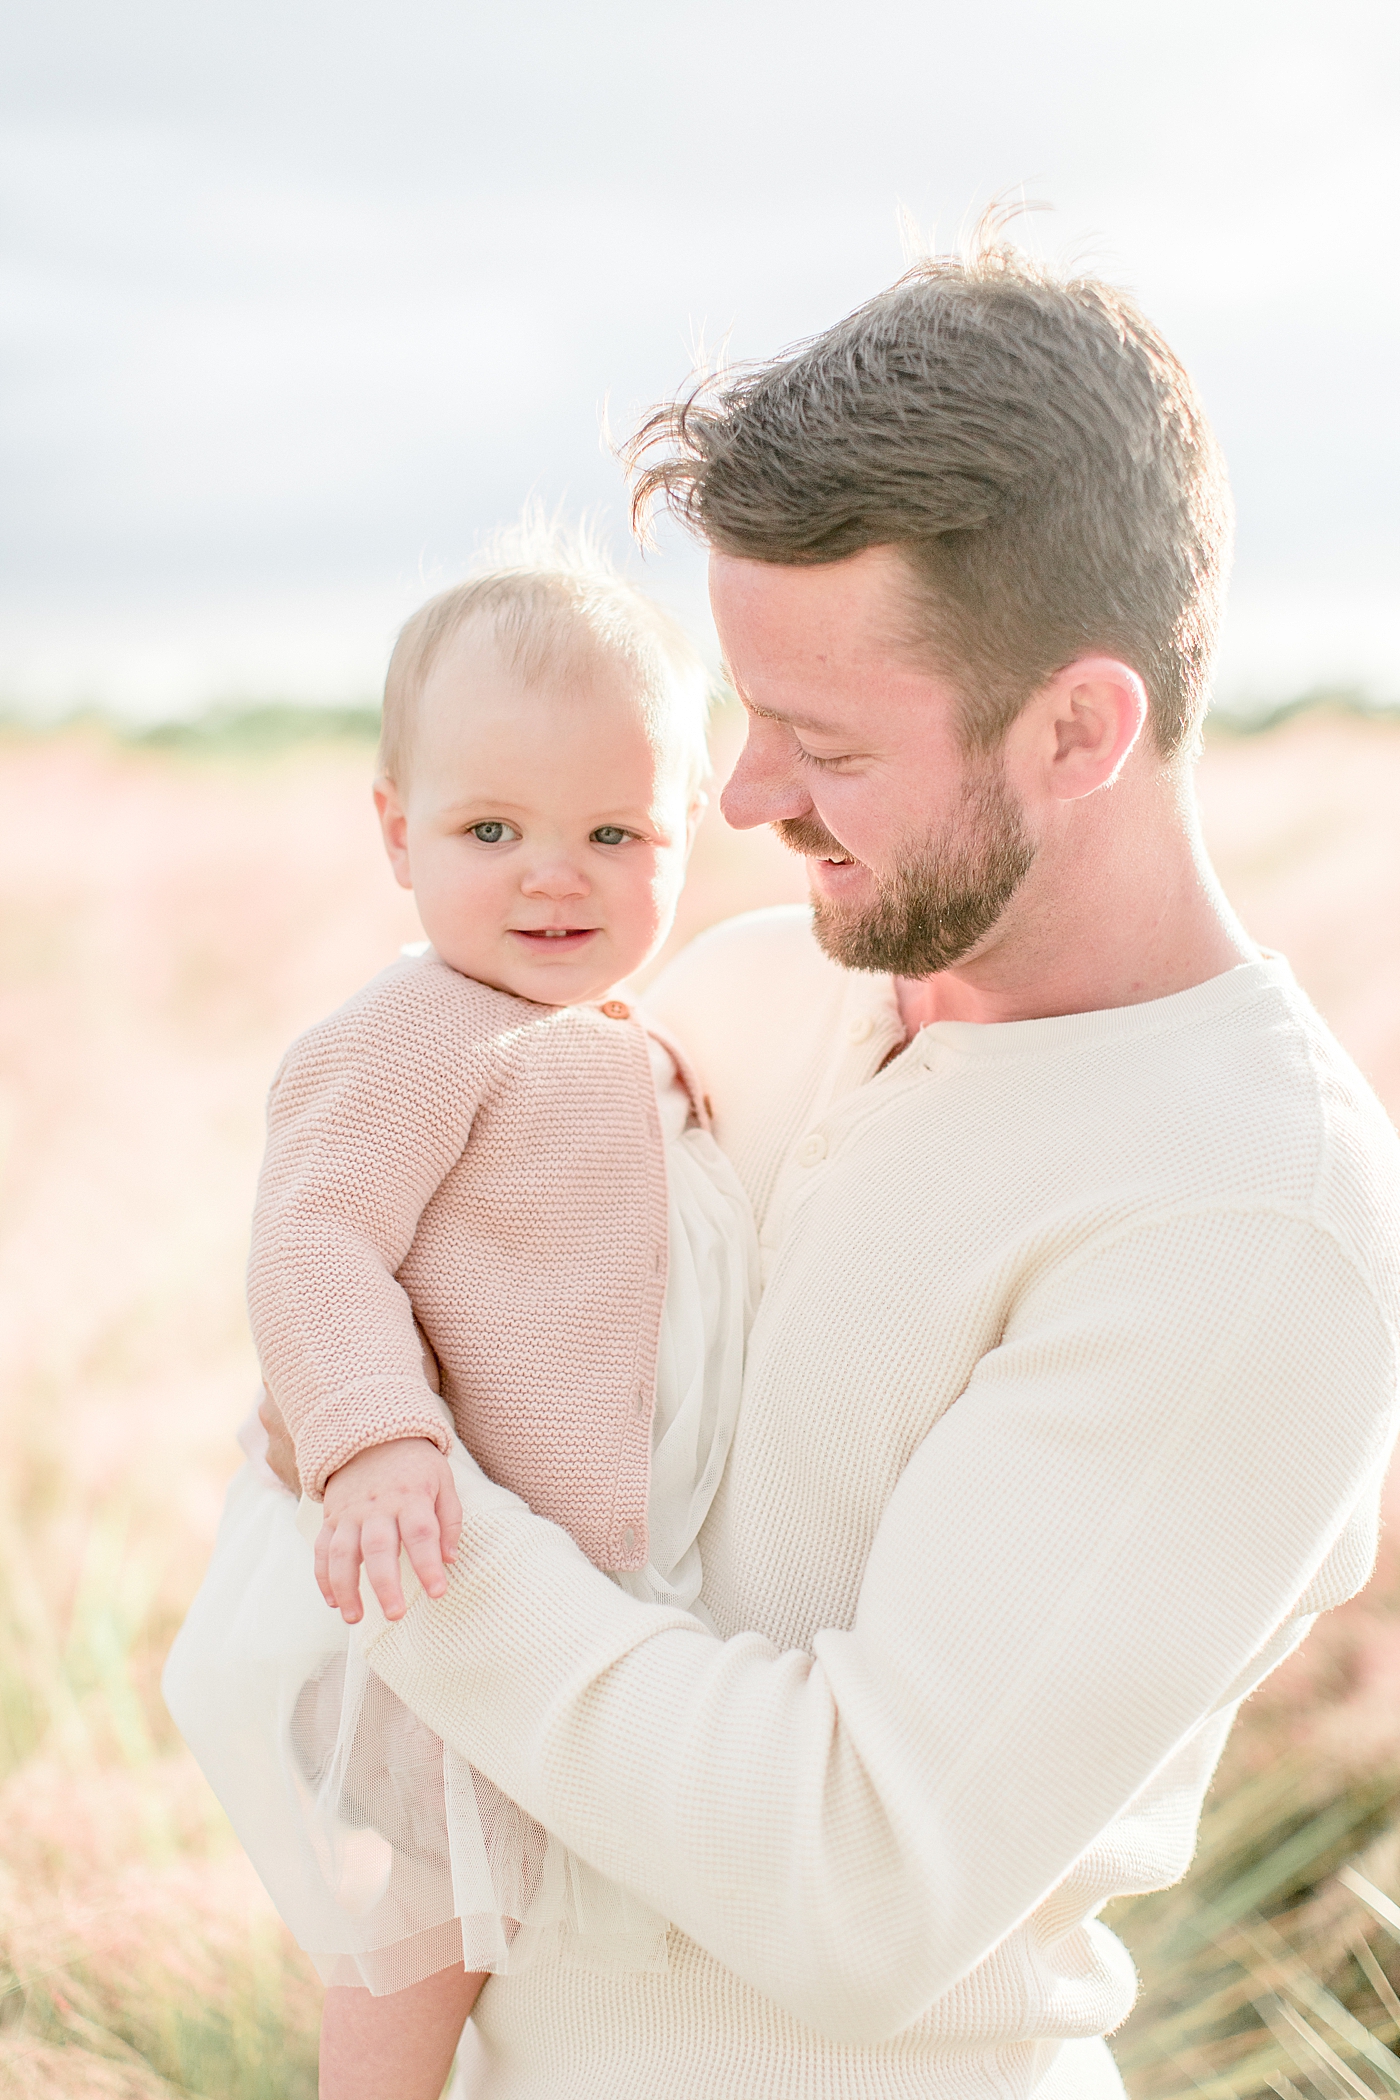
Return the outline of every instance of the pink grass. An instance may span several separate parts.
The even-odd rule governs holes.
[[[8,1373],[0,1425],[0,1768],[9,1770],[0,1810],[0,2088],[23,2096],[309,2093],[317,1992],[173,1735],[156,1693],[159,1662],[206,1557],[256,1372],[242,1313],[242,1270],[265,1087],[285,1043],[418,935],[411,902],[389,879],[368,805],[369,750],[338,744],[222,761],[143,750],[87,730],[0,743],[7,821],[0,835],[0,1124],[6,1155],[1,1232],[0,1351]],[[1259,739],[1213,743],[1201,767],[1207,830],[1227,887],[1257,938],[1280,949],[1393,1110],[1400,1109],[1400,729],[1313,715]],[[1400,1744],[1400,1561],[1388,1548],[1374,1589],[1331,1621],[1250,1708],[1239,1755],[1300,1739],[1325,1755],[1393,1759]],[[729,834],[712,809],[698,845],[676,940],[737,909],[802,897],[802,869],[766,834]],[[177,2018],[193,2007],[209,2028],[192,2040]]]

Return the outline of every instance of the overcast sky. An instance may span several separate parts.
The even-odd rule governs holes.
[[[622,478],[599,436],[605,404],[615,431],[684,378],[699,341],[758,355],[823,326],[899,273],[899,206],[944,245],[992,194],[1019,186],[1056,207],[1027,225],[1032,242],[1132,286],[1196,374],[1232,465],[1241,526],[1220,693],[1277,697],[1332,678],[1400,697],[1397,211],[1400,9],[1393,0],[1069,0],[956,7],[941,0],[554,0],[249,0],[216,9],[173,0],[51,0],[8,12],[0,89],[6,229],[0,295],[6,378],[0,408],[0,700],[48,709],[88,698],[146,715],[185,710],[224,696],[362,699],[374,694],[396,623],[528,497],[601,510],[624,546]],[[704,637],[703,564],[673,537],[646,571]]]

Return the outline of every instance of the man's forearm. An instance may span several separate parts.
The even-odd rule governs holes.
[[[593,1865],[634,1892],[808,2023],[845,2040],[875,2040],[901,2030],[946,1982],[928,1969],[929,1893],[946,1888],[946,1875],[913,1823],[895,1835],[850,1739],[822,1661],[800,1653],[781,1654],[756,1634],[720,1642],[688,1615],[634,1601],[591,1567],[566,1536],[478,1477],[447,1598],[380,1632],[369,1647],[370,1663],[418,1715]],[[864,1858],[846,1855],[847,1836]]]
[[[818,1634],[809,1652],[781,1653],[755,1633],[720,1642],[684,1615],[636,1603],[595,1571],[564,1534],[476,1474],[465,1483],[466,1524],[449,1594],[376,1638],[371,1663],[431,1726],[564,1841],[810,2025],[841,2039],[870,2040],[902,2030],[1036,1907],[1180,1746],[1287,1646],[1286,1623],[1386,1447],[1394,1369],[1384,1322],[1335,1243],[1303,1222],[1243,1214],[1232,1225],[1241,1261],[1221,1263],[1220,1238],[1174,1218],[1127,1232],[1038,1295],[906,1466],[874,1540],[852,1629]],[[1126,1287],[1145,1270],[1162,1280],[1161,1315],[1122,1317]],[[1308,1311],[1322,1291],[1341,1315],[1322,1333]],[[1209,1344],[1175,1315],[1193,1305]]]

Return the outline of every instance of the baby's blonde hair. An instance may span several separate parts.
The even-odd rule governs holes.
[[[529,686],[554,678],[565,681],[600,653],[622,663],[636,678],[649,736],[658,751],[675,747],[690,797],[698,792],[710,769],[706,736],[710,683],[703,661],[677,622],[616,571],[587,527],[565,529],[542,516],[528,514],[521,524],[492,536],[467,578],[429,600],[408,619],[397,638],[386,676],[378,760],[379,772],[403,787],[411,765],[417,703],[432,667],[443,648],[465,629],[480,624],[515,673]]]

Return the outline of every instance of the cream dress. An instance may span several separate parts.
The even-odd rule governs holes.
[[[242,1435],[248,1461],[232,1482],[209,1571],[170,1654],[162,1684],[168,1706],[285,1920],[325,1981],[392,1993],[458,1962],[470,1970],[519,1971],[547,1942],[569,1960],[600,1967],[665,1968],[667,1923],[567,1851],[431,1732],[368,1670],[357,1633],[323,1602],[312,1571],[312,1544],[322,1522],[319,1505],[296,1502],[269,1471],[255,1418]],[[745,1337],[757,1298],[757,1253],[751,1214],[734,1172],[709,1136],[691,1125],[688,1099],[664,1048],[650,1042],[664,1137],[669,1189],[669,1273],[659,1343],[648,1516],[651,1564],[612,1578],[641,1600],[686,1608],[704,1620],[698,1535],[722,1473],[738,1411]]]

